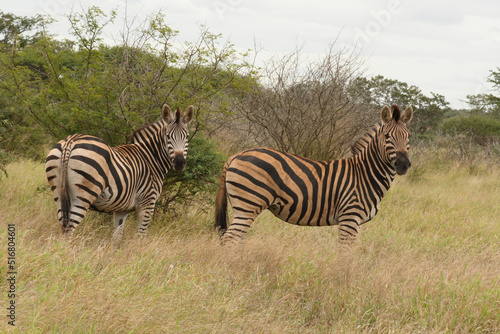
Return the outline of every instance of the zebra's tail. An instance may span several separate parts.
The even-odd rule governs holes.
[[[67,142],[63,149],[61,157],[61,169],[60,192],[59,196],[61,203],[61,218],[62,216],[61,226],[63,234],[69,233],[69,217],[71,205],[71,199],[68,188],[68,164],[70,155],[72,148],[71,141]]]
[[[218,190],[216,198],[215,219],[215,228],[221,237],[227,229],[227,222],[228,218],[227,211],[227,199],[226,178],[226,174],[229,163],[229,160],[227,161],[223,169]]]

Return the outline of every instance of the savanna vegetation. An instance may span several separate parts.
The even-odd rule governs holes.
[[[197,41],[183,42],[160,13],[123,32],[121,41],[112,46],[104,42],[103,32],[117,17],[96,7],[68,16],[74,38],[68,41],[50,33],[50,20],[44,16],[22,17],[0,11],[0,214],[2,241],[7,239],[7,223],[16,225],[16,327],[7,324],[7,247],[1,246],[3,291],[1,331],[26,333],[500,333],[500,145],[500,69],[493,69],[488,77],[493,87],[491,93],[468,96],[469,110],[453,110],[443,95],[426,95],[417,87],[381,76],[364,77],[362,62],[356,52],[331,46],[323,58],[304,67],[300,50],[265,62],[261,68],[254,66],[253,51],[242,52],[201,26]],[[382,203],[378,216],[363,227],[357,244],[346,254],[337,246],[337,229],[297,227],[280,222],[270,214],[264,214],[252,228],[246,243],[234,252],[221,247],[213,226],[213,203],[216,184],[225,158],[237,150],[261,144],[316,159],[332,159],[347,156],[353,140],[379,119],[380,106],[393,103],[414,106],[414,118],[410,124],[412,168],[407,176],[399,177]],[[111,247],[112,216],[90,212],[71,241],[61,237],[52,196],[45,178],[43,159],[51,146],[68,134],[81,132],[99,136],[113,145],[125,144],[135,129],[156,119],[164,102],[172,106],[193,104],[197,108],[196,123],[192,126],[186,173],[169,175],[147,236],[143,239],[136,237],[131,217],[119,250]]]

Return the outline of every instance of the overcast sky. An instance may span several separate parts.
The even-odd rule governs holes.
[[[267,58],[271,55],[292,52],[299,46],[305,54],[320,57],[337,38],[337,45],[357,45],[366,64],[367,76],[381,75],[417,86],[426,94],[433,92],[444,95],[454,108],[467,107],[462,101],[470,94],[488,93],[492,86],[486,82],[490,71],[500,67],[500,1],[496,0],[342,0],[309,1],[287,0],[111,0],[104,1],[41,0],[19,0],[15,1],[2,1],[1,10],[23,16],[32,16],[36,14],[48,14],[60,22],[51,26],[51,32],[68,38],[67,20],[64,16],[73,10],[78,11],[91,5],[97,5],[106,12],[117,8],[119,21],[124,18],[126,12],[128,18],[138,16],[140,20],[160,10],[166,15],[166,20],[170,27],[180,32],[179,39],[195,42],[199,34],[199,25],[203,24],[213,33],[219,33],[241,50],[253,48],[256,41],[262,58]]]

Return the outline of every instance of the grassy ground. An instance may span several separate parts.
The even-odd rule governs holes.
[[[91,213],[70,242],[59,235],[55,207],[44,176],[43,165],[27,161],[7,165],[8,178],[0,180],[0,217],[2,289],[0,330],[22,333],[360,333],[500,333],[500,171],[482,168],[471,171],[451,166],[434,171],[420,167],[412,174],[399,178],[383,202],[378,216],[363,227],[359,241],[349,254],[340,254],[337,244],[337,228],[303,228],[279,222],[270,214],[261,215],[243,246],[234,250],[222,249],[212,229],[211,214],[198,213],[193,209],[174,221],[167,216],[156,215],[145,239],[135,237],[133,217],[129,218],[124,241],[118,251],[110,246],[111,216]],[[10,222],[16,226],[17,283],[16,288],[16,327],[8,326],[7,267],[7,226]]]

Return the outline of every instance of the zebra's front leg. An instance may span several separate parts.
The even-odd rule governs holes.
[[[154,201],[153,203],[148,205],[149,206],[139,208],[136,213],[137,215],[137,231],[140,237],[141,236],[145,236],[149,223],[151,220],[154,213]]]
[[[346,215],[339,218],[339,242],[342,247],[348,248],[352,246],[355,242],[357,238],[360,229],[360,225],[358,217],[354,215]]]
[[[116,247],[119,246],[120,243],[122,239],[124,230],[124,224],[128,215],[128,213],[120,212],[115,212],[114,215],[114,223],[113,234],[112,239]]]

